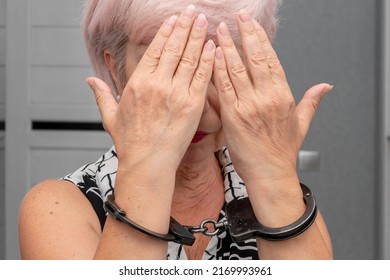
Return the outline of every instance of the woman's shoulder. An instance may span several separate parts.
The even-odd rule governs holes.
[[[19,214],[19,229],[22,258],[55,259],[89,258],[93,257],[91,248],[95,248],[96,242],[99,238],[105,218],[105,213],[102,206],[104,189],[109,188],[103,179],[112,177],[112,173],[116,174],[117,160],[115,149],[112,147],[95,162],[83,165],[75,171],[61,178],[44,180],[33,187],[27,192],[21,204]],[[73,248],[72,243],[80,244],[79,248]],[[58,242],[58,238],[65,241]],[[67,242],[69,246],[63,245]],[[104,182],[99,184],[96,182]]]
[[[78,189],[74,187],[72,183],[64,180],[56,179],[46,179],[32,187],[26,194],[22,202],[22,211],[24,206],[29,208],[39,206],[52,203],[55,205],[59,205],[61,201],[69,200],[70,203],[80,200],[77,198],[83,197]]]
[[[21,253],[21,258],[36,259],[81,258],[89,258],[91,257],[86,250],[77,250],[71,249],[72,242],[76,242],[78,238],[83,238],[84,242],[87,240],[96,240],[97,235],[100,235],[100,223],[93,209],[88,201],[76,187],[71,183],[66,181],[55,179],[49,179],[39,183],[29,190],[22,201],[19,214],[19,229]],[[64,242],[57,242],[59,239],[66,240],[69,246],[64,246]],[[81,243],[81,247],[91,245]]]

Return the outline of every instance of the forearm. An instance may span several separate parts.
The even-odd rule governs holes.
[[[135,223],[151,231],[164,234],[168,232],[174,182],[174,175],[164,174],[155,169],[152,173],[149,168],[134,170],[128,172],[118,168],[115,191],[115,201],[119,207],[126,212],[126,217]],[[167,242],[150,237],[136,230],[122,222],[114,219],[109,214],[95,256],[98,259],[165,259],[167,251]]]

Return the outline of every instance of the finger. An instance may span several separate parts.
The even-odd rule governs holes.
[[[112,94],[110,89],[107,84],[103,81],[97,78],[90,77],[86,80],[88,84],[94,93],[96,102],[99,109],[103,124],[104,128],[110,133],[110,128],[109,124],[115,120],[117,108],[118,106],[117,102]]]
[[[158,31],[156,35],[145,52],[139,63],[139,67],[143,67],[145,69],[149,69],[149,74],[155,71],[159,63],[162,52],[166,42],[171,34],[178,18],[178,16],[174,15],[169,18],[169,19],[165,21]]]
[[[195,8],[192,4],[186,8],[186,9],[180,16],[177,20],[174,29],[165,44],[162,52],[157,70],[163,75],[169,77],[173,77],[179,63],[182,57],[184,49],[185,49],[191,29],[195,19]]]
[[[187,84],[191,82],[194,73],[198,66],[200,57],[204,46],[204,42],[207,34],[207,20],[205,14],[200,14],[195,21],[186,47],[180,62],[177,68],[175,75],[176,78]]]
[[[263,43],[260,39],[267,40],[269,38],[263,38],[258,35],[258,31],[250,15],[242,11],[240,11],[237,21],[242,40],[242,44],[245,56],[247,61],[248,69],[251,75],[253,84],[257,89],[269,87],[269,83],[271,80],[267,57]]]
[[[215,52],[215,46],[214,41],[210,40],[205,44],[200,60],[199,65],[195,73],[194,73],[192,81],[190,87],[190,94],[200,95],[198,97],[204,99],[206,94],[207,90],[212,74],[214,62]]]
[[[253,20],[254,26],[257,31],[257,34],[263,51],[263,55],[267,60],[268,67],[271,80],[275,85],[281,86],[285,89],[281,92],[290,92],[285,73],[277,55],[264,29],[259,23]]]
[[[235,90],[231,81],[227,70],[223,52],[221,47],[217,47],[215,54],[214,72],[214,83],[216,87],[221,105],[221,108],[227,108],[227,106],[236,104],[237,98]]]
[[[253,93],[250,89],[252,88],[252,84],[249,77],[245,66],[242,60],[231,36],[228,28],[226,24],[222,22],[217,29],[217,36],[219,44],[223,52],[228,74],[235,90],[238,99],[245,98]]]
[[[323,84],[319,84],[312,87],[306,92],[301,100],[297,106],[296,110],[298,117],[300,121],[300,125],[303,135],[306,135],[309,128],[311,122],[317,110],[322,99],[328,92],[332,90],[333,86],[328,84],[324,83]]]

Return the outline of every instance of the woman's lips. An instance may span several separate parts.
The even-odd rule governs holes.
[[[203,140],[208,134],[207,132],[201,131],[196,131],[196,132],[191,142],[192,143],[197,143]]]

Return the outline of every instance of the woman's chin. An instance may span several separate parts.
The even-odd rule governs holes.
[[[204,162],[204,161],[214,157],[214,153],[222,148],[223,145],[217,145],[214,143],[207,143],[206,139],[203,139],[205,140],[195,143],[191,143],[188,148],[182,160],[181,164],[183,165],[198,164]]]

